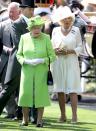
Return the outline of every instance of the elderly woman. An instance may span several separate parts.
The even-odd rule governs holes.
[[[57,92],[58,94],[59,106],[60,106],[61,114],[59,121],[62,122],[66,121],[65,102],[66,102],[65,95],[65,94],[69,94],[70,96],[71,103],[72,109],[72,123],[76,123],[77,121],[77,93],[81,93],[80,80],[80,72],[78,58],[79,55],[82,50],[82,41],[79,29],[78,27],[74,27],[73,24],[75,19],[74,15],[71,11],[69,7],[65,6],[65,7],[60,6],[56,11],[53,17],[53,21],[56,22],[60,23],[60,27],[55,27],[52,33],[52,39],[53,47],[57,56],[57,58],[55,62],[53,63],[52,67],[54,82],[54,92]]]
[[[20,63],[22,66],[21,73],[21,77],[20,88],[18,105],[23,107],[22,108],[23,116],[23,120],[21,125],[26,126],[28,125],[28,114],[29,112],[28,107],[30,107],[35,106],[38,110],[37,123],[37,127],[42,127],[42,120],[44,108],[45,106],[49,106],[50,104],[48,89],[47,82],[47,75],[48,69],[49,57],[51,62],[54,61],[55,57],[55,53],[52,47],[51,41],[49,36],[41,32],[42,26],[44,23],[40,16],[35,16],[37,17],[30,18],[28,24],[28,28],[30,32],[23,35],[21,37],[17,54],[17,58]]]

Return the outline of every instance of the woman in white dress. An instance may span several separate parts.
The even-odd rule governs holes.
[[[61,114],[59,121],[62,122],[66,121],[65,103],[66,101],[65,94],[69,94],[70,96],[72,111],[72,118],[71,122],[74,123],[78,122],[77,121],[77,104],[78,100],[77,98],[77,94],[82,92],[82,90],[80,86],[80,71],[79,67],[78,56],[82,51],[82,44],[81,35],[78,27],[74,27],[73,25],[75,18],[74,14],[71,11],[69,7],[65,6],[66,7],[59,7],[55,13],[53,17],[54,22],[58,22],[60,25],[60,27],[55,27],[52,33],[52,39],[53,47],[57,56],[57,58],[55,62],[53,63],[52,68],[53,75],[54,81],[54,92],[57,92],[58,94],[59,106],[60,106]]]

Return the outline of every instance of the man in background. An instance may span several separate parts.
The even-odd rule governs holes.
[[[8,7],[8,11],[9,19],[5,21],[0,23],[0,41],[1,39],[0,43],[4,44],[3,45],[3,50],[1,55],[0,68],[0,80],[2,88],[2,89],[0,93],[0,113],[1,115],[2,111],[6,104],[7,104],[7,116],[5,117],[12,118],[13,118],[15,114],[16,106],[17,105],[15,101],[15,97],[13,93],[10,97],[10,101],[8,103],[9,98],[6,103],[4,98],[3,100],[3,98],[5,90],[7,87],[7,85],[6,87],[4,83],[5,79],[6,71],[9,58],[9,57],[12,52],[14,47],[14,43],[13,38],[15,35],[13,32],[12,28],[12,24],[15,20],[19,18],[20,12],[19,3],[13,2],[11,3],[10,3]]]

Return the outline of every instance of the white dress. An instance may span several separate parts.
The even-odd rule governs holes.
[[[82,88],[80,86],[80,70],[79,65],[78,56],[82,51],[83,46],[82,45],[82,41],[79,29],[80,28],[76,27],[73,26],[71,30],[67,35],[68,36],[64,36],[61,31],[61,27],[57,27],[55,28],[54,29],[52,33],[52,40],[53,48],[59,48],[57,47],[62,48],[71,49],[75,50],[76,54],[77,55],[73,54],[57,56],[57,58],[54,63],[53,63],[51,67],[53,75],[54,83],[54,87],[53,91],[56,92],[63,92],[67,94],[72,93],[80,93],[82,92]]]

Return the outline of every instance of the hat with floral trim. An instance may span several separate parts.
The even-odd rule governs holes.
[[[30,31],[34,26],[40,26],[44,25],[45,21],[38,15],[37,16],[30,18],[28,22],[28,27],[26,28]]]

